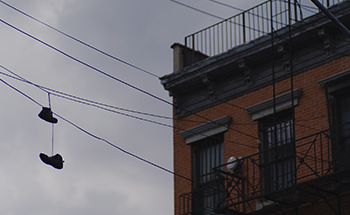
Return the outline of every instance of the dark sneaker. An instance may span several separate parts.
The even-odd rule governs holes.
[[[57,123],[58,121],[57,119],[52,116],[52,112],[50,108],[44,107],[43,108],[41,112],[40,112],[38,116],[42,119],[48,122],[53,123]]]
[[[58,169],[62,169],[63,167],[63,162],[64,162],[61,155],[57,154],[52,157],[51,158],[52,164],[51,164],[54,168]]]
[[[57,154],[51,157],[50,157],[43,153],[42,152],[39,156],[40,158],[45,164],[50,165],[57,169],[62,169],[63,167],[63,162],[64,162],[61,155]]]
[[[45,154],[44,153],[40,153],[39,158],[40,156],[40,158],[45,164],[50,165],[51,165],[51,158]]]

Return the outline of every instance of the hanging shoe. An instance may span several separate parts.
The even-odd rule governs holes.
[[[51,164],[54,168],[58,169],[62,169],[63,167],[63,162],[64,162],[61,155],[58,154],[54,155],[52,158],[51,156],[52,164]]]
[[[50,165],[57,169],[62,169],[63,167],[63,162],[64,162],[61,155],[57,154],[51,157],[50,157],[43,153],[40,153],[39,158],[40,156],[40,158],[45,164]]]
[[[48,122],[53,123],[57,123],[58,121],[57,119],[52,116],[52,112],[50,108],[44,107],[43,108],[41,112],[40,112],[38,116],[42,119]]]

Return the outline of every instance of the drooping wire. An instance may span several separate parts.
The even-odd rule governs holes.
[[[115,57],[108,54],[86,43],[82,42],[82,41],[71,36],[64,32],[59,30],[36,18],[16,8],[1,0],[0,1],[0,2],[9,7],[32,19],[56,31],[76,41],[93,49],[97,51],[110,57],[115,58]],[[140,70],[150,74],[156,77],[159,77],[151,73],[150,73],[145,70],[130,64],[130,65],[126,62],[124,62],[120,59],[116,59],[128,65]],[[210,0],[210,1],[224,5],[228,7],[231,7],[237,10],[245,11],[243,9],[239,9],[239,8],[228,5],[214,0]],[[172,0],[170,0],[174,2],[190,8],[198,10],[200,12],[205,12],[184,4],[177,1]],[[47,43],[43,43],[43,41],[37,40],[45,45],[48,45],[49,47],[54,49],[57,51],[60,51],[52,46],[50,47]],[[242,109],[245,109],[238,106],[231,104],[227,102],[223,102],[225,103],[232,106]],[[36,38],[24,32],[21,32],[31,37],[35,40]],[[258,139],[258,138],[251,136],[252,137],[256,139]],[[208,13],[207,15],[213,15]],[[245,134],[242,132],[238,132],[243,134]],[[219,18],[221,17],[217,17],[215,18]]]
[[[26,13],[7,3],[1,0],[0,1],[0,3],[2,3],[7,6],[32,19],[46,26],[59,33],[64,35],[69,38],[94,50],[102,54],[120,62],[136,69],[143,72],[158,78],[160,77],[155,74],[150,72],[134,65],[125,61],[99,49],[80,40],[52,26]]]
[[[59,115],[56,112],[55,115],[66,122],[79,130],[96,139],[104,142],[113,147],[126,154],[146,163],[157,168],[169,173],[185,179],[191,181],[193,180],[186,177],[172,171],[155,163],[145,159],[122,148],[105,139],[93,134],[94,133],[89,132],[76,124]],[[24,96],[29,99],[36,104],[42,107],[44,106],[29,96],[0,78],[0,81],[4,83],[6,85]]]
[[[6,73],[0,72],[3,75],[11,78],[34,86],[48,93],[51,92],[51,96],[52,95],[65,99],[82,104],[95,107],[107,111],[119,114],[123,114],[123,113],[115,111],[105,108],[101,108],[100,106],[106,107],[123,111],[154,117],[165,119],[180,121],[192,122],[197,123],[205,123],[206,121],[189,120],[183,119],[179,119],[171,117],[158,115],[127,109],[114,106],[90,100],[73,95],[72,95],[59,91],[46,87],[36,84],[27,80],[5,67],[0,64],[0,67],[16,76],[12,76]],[[314,118],[296,120],[296,122],[301,121],[299,122],[313,120],[326,117],[324,116],[320,116],[318,117],[312,117]],[[257,125],[257,122],[251,123],[239,123],[231,122],[231,124],[236,125]],[[245,110],[244,108],[230,103],[226,103],[226,104],[234,107],[240,109]],[[269,117],[262,114],[261,115],[265,117]],[[299,126],[304,126],[299,124],[295,124]],[[315,128],[308,127],[307,128],[313,129]],[[219,101],[225,103],[224,101],[218,100]],[[130,115],[131,118],[135,116]],[[156,122],[151,122],[154,123]]]
[[[212,120],[206,117],[200,115],[192,111],[187,110],[161,98],[142,89],[126,82],[103,71],[81,60],[68,54],[49,44],[39,39],[20,29],[1,19],[0,18],[0,22],[1,22],[10,27],[31,38],[54,50],[67,57],[91,69],[110,78],[131,88],[147,95],[155,99],[177,108],[181,109],[185,111],[198,117],[218,125],[223,126],[219,123],[215,122]],[[257,140],[259,140],[260,139],[256,137],[233,128],[229,127],[228,129]]]
[[[116,78],[112,76],[85,63],[67,54],[48,44],[19,29],[2,20],[0,20],[1,21],[9,26],[34,39],[53,49],[80,63],[101,73],[115,79]],[[124,84],[128,85],[128,86],[147,94],[157,99],[167,103],[174,106],[173,104],[166,101],[147,92],[131,85],[118,79],[116,80]],[[259,139],[255,137],[247,134],[246,134],[243,132],[233,129],[234,130],[237,132],[247,136],[249,136],[255,139]],[[210,121],[212,121],[208,119],[197,114],[193,113],[193,114],[198,116],[206,120]],[[185,110],[186,111],[192,113],[192,112]],[[231,105],[234,106],[236,105]],[[227,104],[229,104],[228,102]],[[232,129],[231,127],[230,129]]]
[[[177,129],[183,131],[187,129],[180,128],[172,125],[171,125],[143,118],[128,114],[113,110],[102,107],[98,105],[89,103],[84,101],[82,101],[58,94],[54,93],[48,91],[49,88],[43,87],[39,85],[33,83],[24,78],[1,65],[0,64],[0,68],[2,68],[11,73],[17,76],[17,78],[4,73],[0,72],[0,74],[4,74],[9,77],[14,78],[17,80],[30,84],[49,94],[49,95],[53,95],[61,98],[76,102],[82,104],[98,108],[107,111],[118,114],[124,116],[139,120],[155,124],[162,126],[168,127],[173,129]],[[223,140],[226,142],[235,144],[249,147],[253,148],[257,148],[257,147],[242,143],[234,141],[228,140]],[[206,138],[219,139],[202,133],[192,131],[190,133],[203,136]]]
[[[242,27],[244,26],[244,27],[250,30],[255,31],[259,33],[265,34],[268,33],[261,30],[256,29],[249,26],[245,26],[243,24],[233,21],[229,18],[223,18],[212,14],[199,9],[186,4],[175,0],[170,0],[170,1],[183,6],[196,11],[215,18],[219,19],[223,21],[227,21],[231,23],[235,24]]]

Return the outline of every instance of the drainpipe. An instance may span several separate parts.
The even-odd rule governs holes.
[[[331,13],[317,0],[311,0],[329,19],[350,39],[350,32],[336,17]]]

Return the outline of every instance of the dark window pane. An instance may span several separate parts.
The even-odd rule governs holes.
[[[213,171],[213,168],[224,164],[224,147],[223,134],[220,134],[204,139],[192,144],[192,154],[194,166],[193,172],[194,179],[200,183],[194,183],[193,196],[192,202],[193,210],[196,214],[215,214],[213,210],[222,199],[225,191],[223,187]]]
[[[267,120],[260,122],[262,127],[264,144],[263,143],[264,150],[263,148],[264,153],[262,162],[264,170],[262,173],[265,181],[264,186],[266,192],[270,192],[285,188],[294,184],[295,180],[295,146],[293,140],[293,122],[291,118],[287,116],[281,119],[273,121],[274,120]]]

